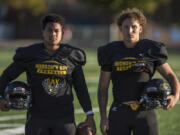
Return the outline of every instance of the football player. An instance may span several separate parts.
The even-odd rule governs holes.
[[[49,14],[44,16],[42,20],[42,28],[43,42],[34,44],[27,47],[18,48],[11,64],[7,67],[3,73],[0,78],[0,93],[1,97],[0,102],[0,109],[3,111],[7,111],[11,108],[9,104],[3,97],[5,88],[12,80],[16,79],[19,75],[25,71],[27,75],[27,81],[30,87],[32,95],[32,107],[29,108],[27,112],[27,119],[25,129],[25,134],[28,135],[75,135],[75,131],[76,129],[75,124],[74,113],[73,100],[72,87],[74,87],[76,93],[79,101],[83,109],[87,116],[85,122],[84,126],[91,126],[94,135],[96,131],[95,125],[91,103],[83,72],[82,67],[86,62],[86,57],[84,52],[80,49],[70,46],[71,45],[60,43],[63,35],[64,22],[64,18],[58,15],[54,14]]]
[[[129,9],[129,8],[121,13],[117,20],[118,25],[123,37],[123,41],[116,41],[100,47],[98,49],[98,61],[101,68],[98,90],[98,99],[100,111],[101,120],[100,125],[101,131],[103,135],[131,135],[131,131],[135,135],[158,135],[158,125],[155,112],[152,108],[152,110],[143,111],[139,109],[139,100],[143,92],[143,88],[147,83],[153,76],[156,70],[168,81],[172,89],[173,94],[167,97],[169,104],[164,108],[168,110],[175,105],[179,98],[179,88],[180,90],[179,82],[175,74],[167,62],[167,53],[165,45],[163,43],[150,40],[146,39],[140,39],[140,34],[141,34],[146,23],[146,19],[142,12],[136,8]],[[108,91],[110,80],[112,80],[113,88],[113,103],[110,109],[109,116],[107,118],[106,109],[108,98]]]

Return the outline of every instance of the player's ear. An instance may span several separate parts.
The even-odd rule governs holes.
[[[142,33],[143,29],[143,28],[140,24],[140,33]]]
[[[42,29],[42,36],[44,39],[45,35],[45,31],[46,30]]]

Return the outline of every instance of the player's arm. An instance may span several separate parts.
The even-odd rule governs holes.
[[[89,125],[91,128],[92,126],[93,134],[94,135],[96,134],[96,129],[95,122],[93,117],[94,113],[93,114],[92,107],[90,97],[88,91],[85,79],[83,71],[82,66],[77,66],[75,70],[74,70],[72,75],[73,81],[73,85],[79,101],[84,111],[85,112],[86,112],[87,117],[85,121],[85,124],[81,126],[84,126]]]
[[[75,67],[72,73],[72,75],[73,85],[79,101],[85,113],[86,111],[87,115],[92,114],[93,114],[92,109],[90,98],[87,87],[83,71],[82,66],[85,65],[86,61],[86,56],[84,52],[84,51],[81,50],[76,48],[73,48],[69,56],[69,58],[73,63]]]
[[[17,63],[13,62],[12,64],[5,69],[0,78],[0,109],[3,111],[8,111],[10,106],[8,102],[4,99],[4,92],[6,87],[9,83],[20,75],[24,70],[22,68],[21,69]]]
[[[73,85],[79,101],[83,109],[87,114],[87,115],[89,114],[93,114],[92,109],[90,98],[87,87],[84,75],[83,70],[81,66],[78,66],[73,72],[72,76],[73,80]]]
[[[96,128],[94,118],[93,116],[94,114],[92,110],[92,107],[90,98],[87,87],[83,71],[82,66],[83,65],[85,65],[86,61],[86,57],[85,52],[79,49],[75,48],[71,51],[69,58],[73,63],[75,66],[75,67],[72,74],[73,84],[75,91],[77,95],[79,101],[83,109],[87,116],[85,122],[86,123],[81,126],[84,126],[89,125],[92,129],[93,135],[97,134],[96,133]]]
[[[156,46],[154,50],[153,49],[152,54],[156,59],[155,63],[154,61],[155,66],[158,71],[169,83],[172,89],[173,95],[168,96],[167,99],[169,100],[169,104],[168,105],[165,109],[169,109],[175,105],[179,99],[179,93],[180,89],[179,82],[175,74],[167,62],[168,56],[167,50],[165,45],[161,43],[159,44],[154,45]]]
[[[17,54],[15,55],[13,60],[15,60],[5,69],[0,77],[0,109],[3,111],[7,111],[9,110],[9,106],[10,106],[8,102],[4,99],[4,92],[6,87],[11,81],[15,79],[23,72],[24,72],[25,69],[24,68],[22,65],[22,62],[18,59],[21,58],[22,58],[20,54],[19,56],[19,53],[15,53]]]
[[[106,46],[101,46],[103,47],[99,47],[97,51],[98,55],[97,53],[98,62],[101,68],[101,71],[99,79],[98,90],[98,101],[100,112],[101,118],[100,125],[101,131],[103,135],[107,135],[106,130],[110,129],[109,128],[108,117],[107,119],[106,109],[108,101],[108,90],[111,77],[112,68],[111,55],[114,52],[111,52],[111,48]]]
[[[104,134],[102,135],[106,135],[106,131],[105,130],[109,128],[107,115],[106,112],[107,105],[108,101],[108,90],[111,76],[111,72],[103,71],[101,70],[100,76],[99,78],[98,93],[98,102],[100,111],[101,121],[100,125],[101,131]]]
[[[167,98],[170,102],[166,109],[170,109],[171,108],[176,104],[179,99],[180,89],[180,85],[178,79],[175,74],[171,68],[168,63],[165,63],[157,67],[158,72],[168,81],[172,89],[173,95],[168,96]]]
[[[98,100],[100,111],[101,118],[102,117],[107,117],[106,113],[106,109],[108,100],[108,90],[110,81],[111,73],[112,72],[101,71],[99,79],[98,92]]]

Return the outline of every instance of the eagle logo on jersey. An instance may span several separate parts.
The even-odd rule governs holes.
[[[37,73],[48,76],[48,79],[46,76],[46,78],[42,80],[42,85],[47,94],[51,96],[59,96],[61,92],[62,95],[62,88],[64,85],[64,79],[63,79],[67,74],[68,66],[64,64],[57,61],[51,60],[47,60],[37,64],[35,66],[37,70],[36,71]]]
[[[43,79],[42,85],[46,92],[47,93],[49,94],[47,95],[54,96],[58,95],[61,90],[63,86],[63,81],[59,80],[61,79],[56,79],[52,78],[54,79],[48,78],[44,80]]]

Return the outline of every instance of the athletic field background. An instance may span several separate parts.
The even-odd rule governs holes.
[[[96,48],[92,49],[93,48],[86,48],[83,50],[85,50],[87,57],[87,64],[83,67],[91,99],[93,108],[94,108],[95,114],[95,118],[97,130],[97,135],[101,135],[99,128],[100,119],[99,110],[98,112],[97,94],[98,78],[100,69],[97,63],[97,55]],[[159,125],[159,135],[180,135],[180,104],[178,103],[175,107],[167,111],[160,109],[156,109]],[[4,112],[0,111],[0,134],[8,129],[13,129],[14,131],[14,135],[16,134],[16,129],[23,124],[24,126],[25,120],[25,115],[26,111],[14,111]],[[4,69],[9,65],[15,52],[15,49],[11,48],[0,48],[0,75]],[[174,51],[172,51],[168,50],[169,54],[169,57],[168,62],[180,80],[180,55],[178,50]],[[74,102],[76,111],[75,112],[76,119],[76,123],[78,123],[84,120],[85,120],[85,115],[82,111],[75,94],[74,92]],[[112,101],[112,91],[110,86],[109,91],[109,100],[108,105],[109,107]],[[25,74],[23,74],[16,80],[25,81]],[[24,116],[24,118],[18,118],[12,119],[10,118],[15,115],[21,116]],[[161,76],[157,73],[156,72],[155,77],[159,77]],[[21,135],[25,135],[22,133],[18,134]],[[4,118],[8,118],[9,116],[10,120]]]

